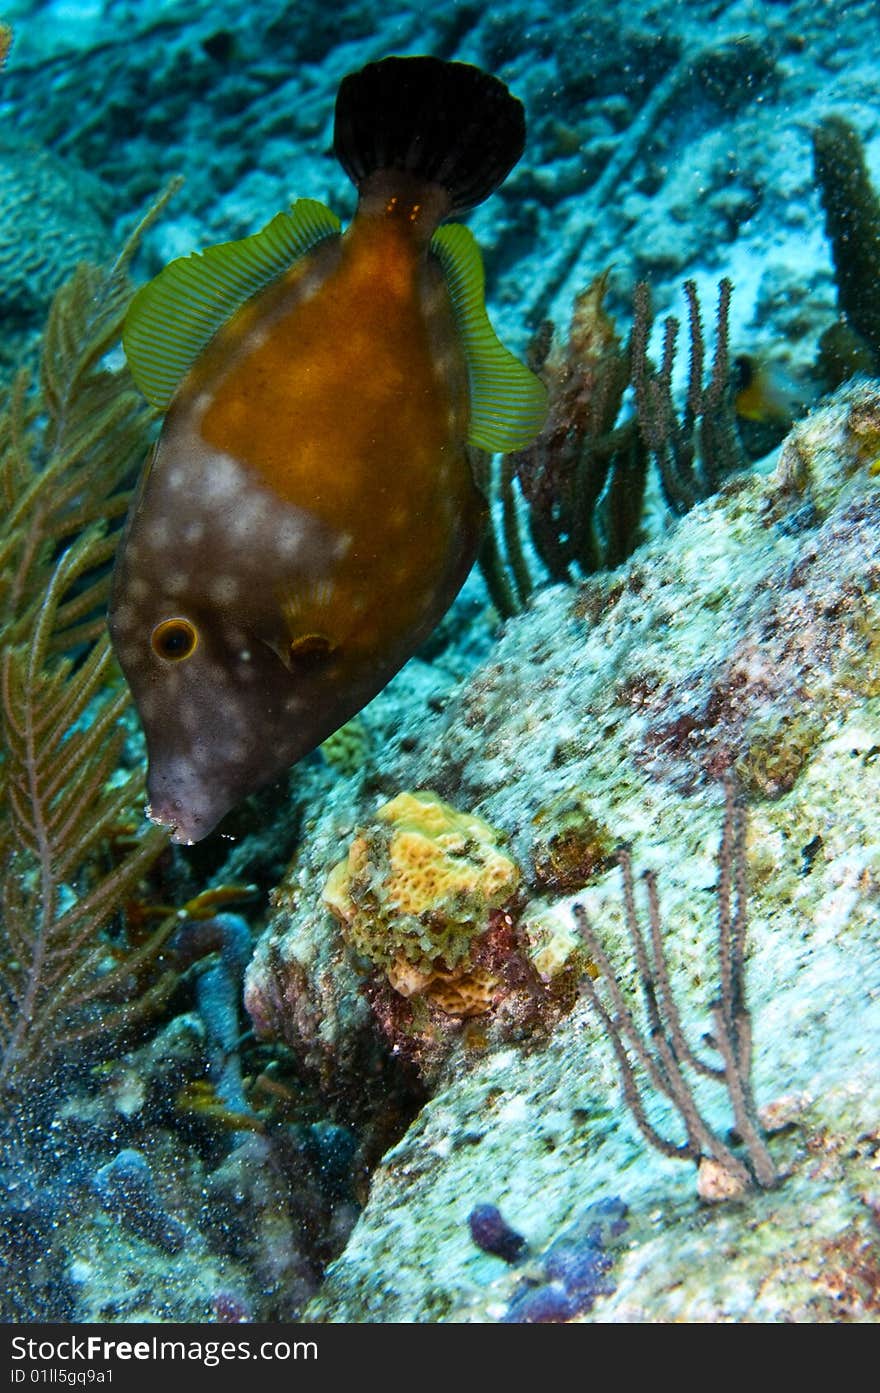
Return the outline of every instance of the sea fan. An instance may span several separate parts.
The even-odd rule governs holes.
[[[142,943],[129,941],[121,911],[168,841],[158,828],[131,837],[143,802],[142,772],[124,772],[121,761],[128,697],[112,660],[104,617],[117,520],[128,506],[130,482],[147,446],[151,417],[123,368],[112,370],[103,361],[118,339],[130,292],[126,268],[145,225],[165,203],[164,198],[136,231],[118,261],[107,271],[82,264],[55,298],[45,336],[39,386],[32,391],[25,373],[14,382],[0,423],[0,627],[3,639],[0,697],[3,748],[0,766],[0,851],[2,899],[0,978],[0,1089],[19,1090],[70,1044],[130,1024],[154,1008],[173,983],[173,973],[160,971],[155,960],[174,920],[166,919]]]

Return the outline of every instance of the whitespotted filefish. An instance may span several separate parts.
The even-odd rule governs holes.
[[[346,232],[330,209],[301,199],[254,235],[176,260],[135,296],[122,341],[134,378],[149,400],[167,414],[132,507],[117,559],[109,618],[112,640],[144,726],[148,755],[148,816],[185,845],[203,838],[236,803],[276,777],[348,720],[388,682],[444,615],[477,557],[487,506],[472,476],[468,445],[504,452],[524,447],[539,431],[546,413],[545,391],[536,377],[499,343],[486,315],[480,252],[467,228],[443,220],[488,198],[521,156],[525,135],[523,108],[499,80],[467,64],[394,56],[344,78],[336,101],[334,151],[359,191],[357,212]]]

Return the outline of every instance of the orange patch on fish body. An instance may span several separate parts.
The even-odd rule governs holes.
[[[177,259],[134,297],[122,338],[132,372],[150,401],[167,412],[158,444],[135,497],[117,558],[109,619],[114,648],[134,694],[149,750],[149,816],[186,844],[205,836],[229,809],[318,745],[376,694],[430,633],[454,599],[477,555],[487,508],[470,468],[468,446],[509,453],[534,439],[547,413],[545,388],[497,339],[486,314],[480,254],[467,228],[443,220],[488,198],[521,155],[525,130],[522,107],[498,80],[468,65],[427,58],[389,58],[344,79],[337,100],[333,148],[359,191],[358,211],[348,230],[321,204],[301,199],[252,236]]]
[[[422,291],[421,259],[410,231],[392,219],[357,220],[342,240],[339,261],[313,293],[302,293],[303,275],[294,284],[295,302],[262,330],[259,322],[247,325],[255,340],[224,373],[203,416],[200,431],[207,442],[249,466],[265,485],[289,501],[315,507],[327,523],[343,529],[355,522],[366,491],[388,489],[390,469],[407,464],[406,490],[437,469],[447,452],[462,450],[467,431],[466,366],[456,344],[448,301],[443,316],[434,307],[437,328],[455,353],[452,372],[439,373]],[[328,476],[323,468],[326,459],[334,460]]]
[[[341,240],[336,257],[317,287],[308,266],[291,277],[291,286],[270,292],[262,314],[259,304],[246,307],[240,325],[230,324],[209,374],[202,368],[187,385],[180,407],[201,412],[197,428],[206,444],[239,462],[261,485],[288,503],[307,510],[344,542],[326,595],[298,605],[297,624],[327,630],[336,644],[346,640],[360,650],[377,645],[421,615],[447,564],[454,530],[482,504],[464,449],[468,424],[467,371],[439,267],[427,261],[411,225],[397,216],[359,217]]]

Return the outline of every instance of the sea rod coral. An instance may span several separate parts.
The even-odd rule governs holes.
[[[602,1021],[617,1058],[627,1104],[642,1133],[662,1154],[695,1162],[698,1167],[698,1192],[707,1201],[741,1196],[754,1183],[766,1189],[777,1182],[777,1172],[758,1123],[751,1085],[751,1021],[745,999],[746,902],[745,829],[744,805],[729,777],[725,782],[725,820],[719,857],[718,914],[719,997],[712,1007],[713,1033],[704,1040],[719,1053],[721,1065],[709,1063],[692,1048],[684,1034],[666,963],[656,879],[650,872],[645,875],[649,912],[649,949],[638,916],[631,856],[624,848],[619,856],[624,882],[625,917],[645,1004],[648,1031],[640,1031],[598,935],[582,906],[575,906],[575,916],[610,997],[610,1009],[589,973],[583,977],[583,991]],[[724,1085],[732,1105],[737,1133],[747,1150],[748,1166],[716,1135],[701,1114],[687,1070]],[[668,1141],[650,1121],[636,1070],[642,1071],[656,1091],[667,1096],[679,1114],[687,1136],[683,1142]]]
[[[681,516],[747,463],[732,404],[729,321],[732,284],[726,277],[719,284],[712,360],[705,375],[707,353],[702,313],[695,281],[686,281],[688,368],[683,402],[679,410],[672,387],[681,324],[673,314],[664,319],[660,364],[655,366],[648,352],[653,325],[651,290],[645,281],[634,287],[632,329],[625,345],[604,305],[609,273],[605,271],[576,298],[566,345],[555,342],[549,320],[533,340],[532,359],[548,390],[549,418],[534,443],[495,462],[483,452],[475,452],[476,473],[493,505],[479,561],[498,614],[505,618],[522,610],[537,584],[521,536],[521,515],[526,518],[533,555],[552,581],[565,581],[620,566],[640,541],[649,463],[653,461],[664,500],[671,514]]]

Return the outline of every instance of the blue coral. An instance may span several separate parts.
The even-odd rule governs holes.
[[[184,1245],[186,1234],[184,1226],[166,1211],[158,1192],[149,1161],[141,1151],[131,1148],[124,1148],[109,1162],[98,1170],[94,1178],[93,1187],[103,1207],[131,1232],[172,1255],[178,1253]]]
[[[587,1205],[544,1251],[537,1266],[520,1280],[502,1318],[502,1323],[560,1323],[590,1312],[597,1297],[611,1294],[616,1287],[611,1274],[614,1262],[614,1250],[627,1227],[627,1206],[615,1195]]]
[[[476,1245],[489,1254],[500,1257],[503,1261],[512,1264],[520,1260],[527,1248],[526,1239],[510,1226],[495,1205],[488,1203],[476,1205],[467,1218],[471,1235]]]
[[[221,1102],[232,1111],[245,1114],[251,1111],[243,1090],[239,1045],[241,1036],[240,1005],[243,977],[252,949],[250,929],[243,917],[232,913],[219,913],[200,927],[203,939],[207,928],[216,936],[217,955],[200,971],[196,985],[196,997],[199,1013],[205,1026],[209,1065],[209,1077]]]

